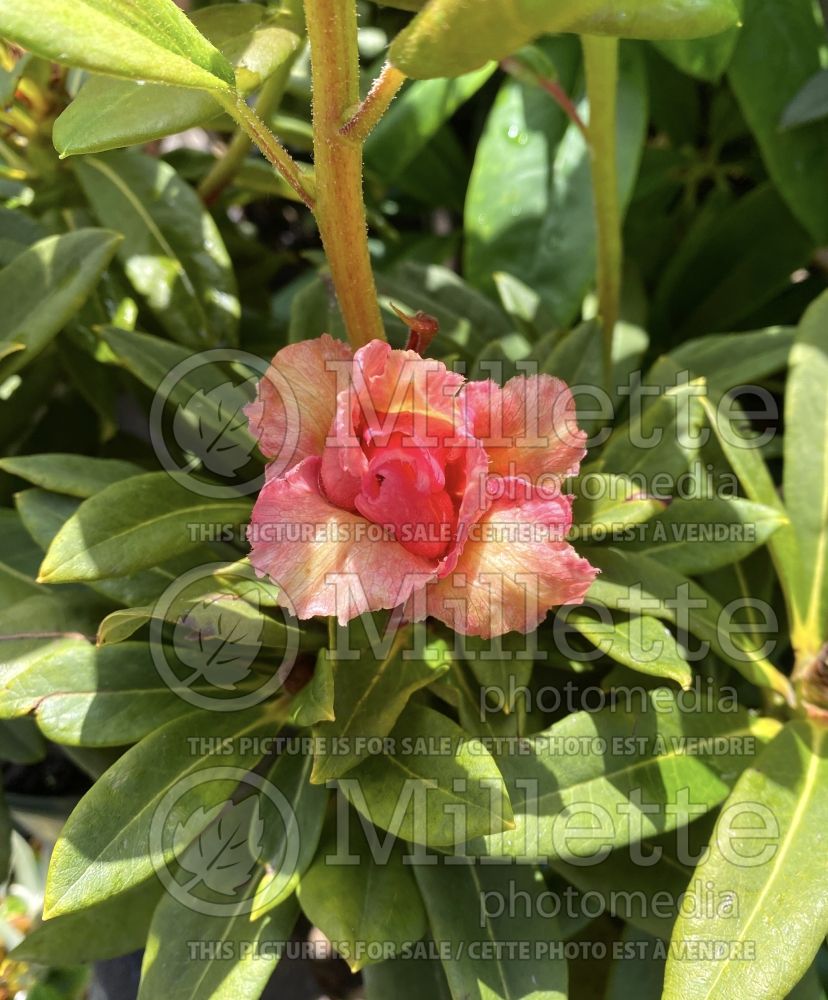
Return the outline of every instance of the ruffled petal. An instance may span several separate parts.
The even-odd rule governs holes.
[[[580,462],[585,454],[586,433],[578,429],[574,399],[567,385],[559,379],[543,374],[528,376],[517,376],[509,380],[503,388],[491,381],[468,383],[462,392],[472,415],[474,433],[483,443],[491,460],[490,471],[501,476],[523,476],[533,483],[542,482],[549,477],[562,478],[577,474]]]
[[[495,500],[472,531],[452,573],[428,586],[424,610],[460,633],[490,638],[511,631],[526,633],[536,628],[552,606],[581,603],[598,572],[563,539],[571,522],[571,497],[540,498],[529,486],[520,489],[507,489],[504,497]],[[408,603],[411,615],[422,616],[421,601]]]
[[[337,393],[349,376],[352,351],[347,345],[325,334],[318,338],[286,346],[275,355],[265,377],[259,382],[256,399],[245,408],[251,432],[258,440],[260,449],[265,456],[273,460],[268,470],[268,479],[282,475],[307,457],[321,455],[335,414]]]
[[[341,625],[364,612],[392,608],[408,600],[412,593],[435,576],[436,562],[417,556],[389,538],[383,529],[360,516],[332,506],[320,491],[319,479],[321,460],[310,456],[296,466],[284,477],[270,479],[259,494],[248,531],[252,564],[259,575],[270,577],[284,592],[284,605],[302,620],[317,615],[336,615]]]
[[[457,398],[464,381],[462,376],[447,369],[443,363],[434,359],[425,359],[413,351],[394,350],[384,341],[375,340],[355,352],[352,385],[339,393],[333,430],[323,465],[323,485],[326,495],[344,506],[349,497],[352,503],[368,465],[364,445],[390,436],[401,431],[420,447],[441,447],[456,436],[468,436],[464,408]]]

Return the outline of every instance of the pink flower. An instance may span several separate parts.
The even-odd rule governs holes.
[[[490,381],[470,383],[440,362],[375,340],[356,352],[326,335],[279,350],[246,413],[263,454],[270,460],[248,533],[253,567],[281,586],[285,604],[300,618],[335,614],[342,625],[361,613],[401,606],[413,621],[431,614],[461,633],[490,637],[512,630],[534,630],[551,606],[582,601],[597,571],[564,540],[570,525],[572,498],[560,493],[562,479],[576,473],[583,455],[585,435],[576,425],[573,399],[565,383],[546,375],[514,377],[502,388]]]

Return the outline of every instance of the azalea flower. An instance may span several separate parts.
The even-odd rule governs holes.
[[[577,428],[573,398],[565,383],[548,375],[515,376],[502,387],[491,381],[468,381],[437,360],[375,340],[356,351],[326,335],[317,339],[287,346],[278,352],[246,413],[263,454],[270,460],[248,532],[254,569],[279,584],[287,607],[300,618],[335,615],[342,624],[365,612],[401,606],[412,621],[431,615],[463,634],[491,637],[510,631],[531,632],[554,605],[581,603],[597,571],[564,540],[571,523],[572,498],[560,492],[564,478],[576,474],[585,452],[585,433]]]

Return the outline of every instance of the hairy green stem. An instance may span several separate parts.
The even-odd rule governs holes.
[[[365,98],[351,118],[340,127],[340,134],[353,142],[363,143],[386,111],[406,79],[405,74],[392,65],[386,62]]]
[[[589,110],[588,133],[591,157],[592,178],[598,239],[598,263],[597,267],[599,312],[603,327],[603,366],[605,389],[610,392],[613,336],[620,312],[622,253],[621,217],[617,170],[618,38],[582,36],[584,52]]]
[[[314,209],[314,200],[308,184],[308,178],[303,175],[298,165],[279,142],[255,111],[239,94],[225,95],[217,92],[216,97],[225,109],[252,140],[268,160],[294,190],[309,208]]]
[[[356,348],[374,339],[385,339],[367,243],[367,225],[362,186],[362,146],[343,135],[340,130],[352,111],[359,106],[359,60],[357,46],[357,17],[355,0],[305,0],[305,12],[311,54],[314,154],[316,185],[315,215],[330,268],[337,297],[349,339]]]
[[[232,181],[242,167],[253,145],[253,140],[246,130],[240,127],[236,131],[223,156],[218,159],[200,183],[198,191],[203,201],[208,204],[214,201]],[[255,108],[257,116],[265,123],[281,101],[294,59],[289,59],[263,85],[256,102]]]

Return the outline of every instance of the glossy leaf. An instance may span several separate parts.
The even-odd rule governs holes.
[[[494,760],[479,740],[467,738],[460,727],[434,710],[409,703],[388,737],[390,752],[370,758],[338,782],[353,805],[374,824],[406,840],[438,846],[449,845],[488,832],[501,830],[511,825],[511,811],[503,782]],[[440,746],[451,747],[451,753],[440,752]]]
[[[192,711],[192,705],[165,683],[154,662],[149,646],[141,643],[124,643],[119,645],[100,648],[87,644],[78,644],[56,652],[15,675],[0,688],[0,714],[5,718],[34,713],[39,727],[46,737],[57,743],[84,746],[122,746],[136,742],[166,722]],[[205,680],[198,680],[186,690],[207,692],[211,698],[221,693]]]
[[[127,606],[154,602],[182,573],[215,560],[216,553],[209,545],[199,543],[187,549],[182,555],[163,561],[146,570],[90,582],[91,589],[101,594],[110,601]],[[25,527],[41,549],[40,562],[57,534],[70,518],[75,515],[80,505],[78,499],[37,489],[29,489],[15,494],[15,503]]]
[[[596,263],[595,217],[589,151],[581,131],[568,121],[551,96],[542,88],[510,80],[502,85],[478,147],[465,205],[465,268],[471,283],[493,290],[493,272],[506,272],[519,278],[535,289],[557,328],[571,325],[594,279]],[[618,104],[618,173],[622,206],[628,202],[637,173],[646,126],[647,93],[641,51],[622,48]],[[554,39],[549,48],[564,90],[572,90],[576,79],[578,50],[575,39]],[[504,170],[513,178],[509,186],[502,183]],[[583,101],[578,108],[587,118],[587,107]]]
[[[563,1000],[567,995],[567,962],[550,948],[545,952],[540,944],[561,941],[557,918],[538,919],[536,906],[544,885],[529,865],[497,866],[470,864],[416,865],[414,871],[424,899],[431,927],[436,940],[448,944],[452,957],[443,960],[443,968],[454,1000]],[[520,942],[527,952],[519,959],[509,958],[510,942]]]
[[[452,1000],[448,984],[440,964],[436,958],[413,961],[407,957],[400,957],[367,966],[362,972],[366,993],[366,1000],[383,1000],[392,995],[398,1000],[419,1000],[423,997],[428,997],[432,1000]]]
[[[775,531],[787,524],[787,518],[777,509],[737,498],[718,497],[710,499],[686,500],[676,499],[661,513],[637,529],[627,547],[634,551],[642,551],[652,559],[687,575],[708,572],[740,560],[768,541]]]
[[[785,109],[781,123],[783,129],[789,129],[823,119],[828,116],[828,70],[820,70],[807,81]]]
[[[70,816],[53,853],[46,890],[44,912],[47,919],[89,907],[143,882],[161,866],[171,862],[176,852],[174,844],[161,840],[151,845],[149,837],[153,816],[165,794],[179,782],[198,775],[204,769],[219,765],[232,769],[255,766],[262,754],[260,739],[242,747],[241,736],[270,736],[279,727],[261,706],[241,713],[190,713],[161,727],[128,751],[100,777]],[[193,783],[174,804],[175,815],[191,817],[200,808],[204,828],[209,821],[209,809],[226,801],[238,782],[229,775],[212,780]],[[194,754],[189,741],[203,739],[205,748]],[[190,832],[197,837],[199,830],[194,826]]]
[[[249,431],[242,408],[253,400],[254,390],[252,380],[238,385],[241,376],[212,361],[194,365],[190,363],[192,351],[158,337],[106,327],[100,333],[118,362],[154,393],[165,384],[164,395],[169,405],[176,407],[172,433],[181,448],[187,448],[199,457],[206,468],[220,475],[232,470],[255,453],[255,441]],[[181,377],[166,381],[168,374],[181,365]]]
[[[162,996],[174,1000],[195,1000],[199,997],[209,997],[213,1000],[236,1000],[241,997],[259,997],[279,961],[280,950],[290,939],[299,912],[294,899],[290,899],[255,921],[245,912],[227,916],[207,915],[183,904],[170,894],[165,894],[154,913],[144,953],[138,999],[147,1000]],[[189,947],[193,944],[221,943],[222,949],[208,958],[181,960],[181,949]]]
[[[738,624],[710,594],[682,574],[640,553],[623,552],[619,549],[597,547],[590,550],[589,559],[603,572],[589,591],[590,599],[629,613],[645,613],[676,624],[681,621],[681,627],[707,644],[724,661],[731,665],[752,683],[775,691],[790,702],[792,696],[789,680],[762,655],[762,646],[745,626]]]
[[[305,915],[337,945],[339,953],[355,972],[372,961],[370,946],[380,942],[386,947],[397,947],[420,939],[426,931],[426,918],[410,865],[403,862],[404,849],[401,841],[394,841],[378,853],[368,841],[359,821],[352,817],[347,827],[348,837],[344,844],[333,824],[320,844],[315,860],[300,881],[298,897]]]
[[[442,79],[430,81],[417,81],[404,90],[391,106],[366,141],[364,149],[366,169],[375,172],[386,183],[391,183],[402,173],[449,118],[485,84],[496,70],[494,64],[459,79]]]
[[[664,994],[665,1000],[691,995],[699,1000],[759,996],[774,1000],[785,998],[807,970],[824,939],[828,918],[828,883],[824,867],[813,862],[823,854],[828,810],[828,736],[822,725],[800,721],[789,723],[769,746],[759,760],[742,775],[722,811],[711,840],[711,851],[696,871],[685,911],[677,920],[673,939],[676,949],[668,958]],[[732,893],[738,911],[700,915],[696,898],[700,888],[710,883]],[[730,949],[750,949],[750,960],[732,961],[725,957],[709,957],[708,942],[716,942]],[[683,953],[685,944],[698,949],[698,960],[688,961]]]
[[[119,152],[85,158],[76,162],[75,171],[97,218],[124,235],[117,253],[130,281],[172,338],[194,349],[235,342],[239,309],[231,263],[216,225],[201,204],[195,192],[164,161],[136,152]]]
[[[102,961],[135,951],[144,945],[152,916],[162,894],[164,888],[154,875],[122,893],[115,893],[101,903],[38,923],[15,950],[15,960],[28,961],[42,965],[72,966],[80,962]]]
[[[329,796],[327,789],[311,784],[309,780],[313,759],[310,754],[282,753],[266,774],[265,781],[274,786],[283,797],[284,813],[276,808],[268,796],[263,794],[259,798],[264,829],[260,859],[266,869],[256,891],[251,915],[254,919],[284,902],[295,890],[315,856],[321,835]],[[291,855],[295,845],[296,856]]]
[[[0,34],[46,58],[110,75],[217,91],[228,91],[234,86],[234,73],[228,62],[197,30],[172,0],[137,0],[128,4],[113,0],[60,0],[50,5],[47,16],[37,0],[4,0],[0,18]]]
[[[87,80],[75,98],[54,124],[53,142],[62,156],[102,151],[147,142],[203,124],[222,113],[222,108],[208,92],[92,76]],[[194,13],[192,22],[235,68],[238,90],[245,95],[256,89],[295,53],[302,41],[294,17],[280,11],[270,14],[263,6],[252,3],[243,5],[219,4]]]
[[[690,666],[682,655],[672,634],[663,623],[652,617],[645,615],[626,618],[618,616],[610,623],[585,609],[569,611],[565,621],[612,659],[638,672],[675,681],[684,689],[691,687],[693,674]]]
[[[488,60],[504,58],[540,35],[566,32],[609,35],[636,38],[689,38],[714,34],[734,26],[738,19],[738,12],[732,0],[705,0],[665,5],[642,0],[627,0],[623,4],[594,0],[568,0],[551,5],[544,0],[497,0],[471,8],[462,0],[433,0],[393,42],[390,52],[392,62],[413,78],[455,76],[477,68]]]
[[[665,509],[666,501],[643,495],[635,482],[626,476],[610,473],[591,473],[583,485],[576,479],[572,487],[575,494],[575,501],[573,507],[573,530],[578,538],[600,541],[615,537],[618,532],[623,533],[628,527],[640,525]],[[588,481],[588,495],[584,495],[583,488]]]
[[[114,483],[144,471],[140,467],[130,462],[113,459],[104,459],[72,454],[40,454],[28,456],[13,456],[0,459],[0,469],[46,490],[75,497],[86,498]]]
[[[745,22],[728,74],[743,113],[757,140],[770,175],[795,216],[816,242],[828,241],[828,193],[817,179],[828,170],[828,123],[819,122],[791,131],[782,131],[779,126],[786,107],[808,80],[821,68],[821,50],[824,43],[824,30],[817,20],[810,0],[745,0]],[[780,44],[768,45],[768,38],[776,38]]]
[[[46,237],[18,256],[0,272],[0,299],[4,304],[0,320],[0,343],[21,344],[24,349],[15,351],[0,361],[0,375],[5,378],[18,371],[41,352],[81,307],[114,255],[121,240],[115,232],[99,229],[83,229],[66,235]]]
[[[828,320],[828,296],[823,295],[812,304],[801,322],[791,355],[790,372],[786,388],[785,431],[784,495],[796,542],[797,561],[794,582],[795,603],[798,611],[794,628],[793,641],[799,652],[815,656],[828,637],[828,447],[824,444],[828,438],[828,398],[825,391],[828,377],[828,339],[826,335]]]
[[[242,498],[238,502],[209,500],[188,488],[186,477],[175,477],[159,472],[138,476],[113,484],[82,503],[60,530],[50,545],[40,571],[40,579],[51,583],[103,579],[123,575],[153,566],[194,546],[199,541],[192,528],[200,524],[242,525],[250,518],[250,502]]]
[[[314,736],[338,745],[338,753],[315,756],[312,780],[320,784],[343,775],[366,758],[360,742],[373,738],[382,738],[390,733],[413,693],[443,676],[451,665],[451,657],[445,642],[435,642],[425,648],[421,657],[404,642],[404,649],[391,651],[385,659],[378,661],[367,651],[352,659],[334,660],[334,720],[322,723],[314,729]]]
[[[672,691],[662,688],[648,694],[632,688],[637,708],[632,714],[612,708],[572,714],[550,728],[528,740],[532,754],[508,754],[498,757],[513,803],[516,828],[484,838],[469,847],[474,854],[537,859],[556,857],[576,863],[597,862],[611,850],[678,827],[698,815],[687,804],[702,804],[709,810],[726,798],[737,774],[751,763],[765,741],[779,730],[779,722],[752,718],[743,710],[722,712],[713,705],[709,710],[685,709]]]
[[[708,399],[701,400],[706,420],[745,493],[750,500],[777,511],[781,517],[789,518],[787,513],[756,441],[754,431],[738,405],[731,403],[727,410]],[[769,539],[768,545],[792,614],[795,606],[793,591],[799,568],[796,549],[796,539],[792,525],[788,523],[777,529]]]

